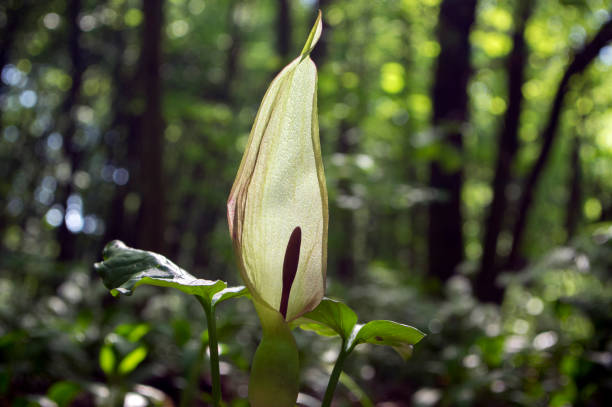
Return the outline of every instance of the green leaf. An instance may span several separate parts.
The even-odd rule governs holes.
[[[214,294],[212,298],[212,304],[213,306],[228,299],[234,298],[247,297],[249,296],[249,293],[245,286],[237,286],[235,287],[229,287],[222,290]]]
[[[357,322],[357,316],[353,310],[343,303],[329,298],[323,298],[320,304],[312,311],[306,314],[297,321],[301,329],[314,331],[319,334],[325,336],[333,336],[338,335],[345,340],[348,340],[354,327]]]
[[[107,244],[103,252],[104,262],[95,263],[94,267],[103,280],[106,287],[110,289],[111,293],[115,296],[119,294],[131,295],[135,288],[143,284],[166,287],[173,287],[186,293],[196,295],[205,299],[209,304],[212,300],[213,295],[226,288],[226,283],[219,280],[214,281],[197,278],[182,269],[162,255],[152,252],[127,247],[123,242],[116,240]]]
[[[121,375],[125,375],[129,373],[135,369],[146,357],[148,352],[145,346],[139,346],[124,357],[120,363],[118,367],[118,371]]]
[[[292,327],[299,326],[302,330],[311,331],[321,336],[331,337],[338,336],[338,332],[327,326],[319,323],[305,322],[308,320],[300,318],[290,325]]]
[[[391,346],[406,360],[412,353],[412,346],[421,340],[426,335],[414,327],[387,320],[375,320],[362,325],[357,323],[358,319],[356,313],[349,307],[341,302],[324,297],[320,304],[313,310],[295,321],[293,325],[298,325],[301,329],[313,331],[322,336],[334,336],[338,335],[345,341],[344,350],[350,353],[358,344],[367,343]]]
[[[121,324],[115,328],[115,332],[125,338],[129,341],[134,343],[137,342],[150,331],[150,326],[146,323],[140,323],[138,324]]]
[[[47,393],[47,397],[56,403],[60,407],[69,406],[73,400],[81,391],[81,387],[79,384],[69,381],[61,381],[53,384],[49,389]]]
[[[361,343],[369,343],[379,345],[385,345],[393,347],[405,360],[412,354],[412,346],[420,341],[426,335],[414,327],[392,321],[382,320],[376,320],[367,323],[361,326],[357,326],[354,331],[347,349],[351,349]]]
[[[112,346],[107,344],[102,347],[100,351],[99,358],[99,364],[104,373],[108,376],[111,376],[114,370],[116,362],[116,358]]]

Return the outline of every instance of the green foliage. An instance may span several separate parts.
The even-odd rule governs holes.
[[[362,326],[356,333],[352,346],[362,343],[367,343],[381,345],[391,346],[405,359],[409,358],[412,353],[412,346],[420,341],[425,335],[416,328],[392,321],[378,320],[371,321]]]
[[[47,397],[54,402],[60,407],[65,407],[70,406],[72,402],[78,394],[82,391],[81,386],[77,383],[69,381],[61,381],[53,384],[49,389],[47,393]]]
[[[612,176],[610,48],[605,48],[582,76],[570,82],[559,128],[560,137],[536,195],[523,253],[527,266],[506,278],[506,300],[499,307],[478,303],[469,288],[481,255],[484,227],[493,192],[492,184],[499,136],[509,104],[507,55],[517,21],[516,1],[480,0],[470,39],[473,74],[468,88],[469,119],[460,126],[466,131],[461,152],[442,143],[432,125],[434,74],[441,48],[436,36],[441,0],[335,0],[322,3],[325,33],[311,58],[318,64],[321,147],[329,191],[330,220],[327,295],[345,299],[364,321],[382,317],[413,324],[427,334],[408,364],[390,356],[383,347],[359,346],[346,361],[334,402],[347,406],[364,395],[381,404],[467,406],[472,405],[607,405],[610,391],[610,225]],[[69,4],[64,0],[45,1],[0,1],[0,43],[4,57],[0,86],[0,400],[14,406],[65,403],[77,382],[83,392],[74,395],[73,404],[102,404],[123,357],[142,345],[149,355],[122,380],[127,390],[142,395],[140,385],[162,383],[177,405],[183,382],[200,351],[205,324],[197,303],[177,290],[159,290],[179,268],[140,256],[157,278],[145,277],[131,282],[127,267],[113,289],[138,290],[138,295],[114,300],[89,270],[105,242],[118,238],[138,248],[138,214],[150,199],[143,194],[140,151],[147,136],[139,134],[139,116],[146,101],[138,92],[142,85],[139,57],[144,16],[140,1],[81,2],[77,29],[84,70],[79,100],[69,101],[75,79],[71,62]],[[278,2],[175,0],[165,2],[162,38],[163,178],[167,194],[158,197],[166,205],[165,255],[192,273],[195,280],[215,278],[235,283],[238,279],[225,219],[225,201],[259,103],[271,78],[288,61],[277,49],[279,13]],[[528,55],[519,130],[518,158],[513,165],[506,223],[514,219],[517,193],[541,146],[541,134],[558,82],[572,53],[594,34],[611,12],[604,0],[530,1],[535,7],[526,29]],[[427,204],[440,196],[428,186],[429,165],[436,159],[446,169],[463,168],[462,206],[466,261],[448,283],[432,282],[427,276]],[[226,400],[244,406],[246,376],[259,334],[248,301],[227,302],[218,329]],[[336,343],[302,332],[296,335],[304,366],[302,393],[320,399]],[[290,1],[289,55],[298,55],[316,11],[312,1]],[[582,197],[576,234],[569,236],[565,224],[571,175],[580,168]],[[337,317],[308,327],[335,336],[347,330]],[[210,400],[208,371],[196,371],[203,389],[199,399]],[[512,241],[507,224],[497,247],[503,257]],[[234,295],[234,289],[214,285],[212,300]],[[579,139],[579,164],[570,164],[572,138]],[[61,248],[73,246],[75,255],[68,260],[57,260]],[[59,230],[68,222],[72,228],[61,241]],[[100,364],[102,350],[113,357]],[[208,286],[182,288],[208,292]],[[444,290],[445,298],[430,294]]]
[[[99,363],[100,367],[107,376],[111,376],[114,373],[116,364],[116,358],[113,349],[111,345],[108,344],[103,346],[100,350],[99,359]]]
[[[306,314],[295,322],[301,329],[313,331],[322,336],[332,336],[339,335],[343,342],[343,351],[351,352],[358,345],[364,343],[391,346],[406,360],[412,353],[412,346],[421,340],[426,335],[414,327],[392,321],[380,320],[371,321],[364,324],[357,324],[357,315],[345,304],[325,297],[316,309]]]
[[[197,295],[211,302],[214,295],[226,288],[226,284],[220,280],[214,281],[198,279],[177,266],[163,256],[156,253],[130,248],[119,241],[113,241],[106,245],[103,254],[104,262],[96,263],[95,268],[113,295],[123,294],[130,296],[138,285],[145,284],[176,288],[188,294]]]
[[[139,346],[126,355],[121,361],[118,366],[117,372],[121,375],[126,375],[133,371],[147,356],[147,349],[143,346]]]
[[[344,341],[349,339],[358,320],[357,316],[353,310],[343,303],[329,298],[323,298],[320,304],[312,311],[306,314],[294,323],[303,329],[312,330],[321,335],[328,336],[332,336],[339,335]],[[316,321],[316,323],[308,322],[308,320]]]

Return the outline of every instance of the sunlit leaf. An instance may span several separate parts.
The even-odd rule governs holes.
[[[357,314],[344,303],[327,298],[323,298],[320,304],[312,311],[304,315],[299,321],[299,325],[302,329],[314,331],[321,335],[328,336],[340,335],[345,341],[349,338],[354,327],[357,322]]]
[[[421,340],[426,335],[414,327],[395,322],[384,320],[375,320],[362,325],[357,324],[358,318],[354,311],[343,303],[325,297],[317,308],[296,321],[296,325],[305,330],[313,331],[322,336],[332,336],[339,335],[345,342],[345,349],[350,352],[357,344],[366,343],[391,346],[405,359],[412,355],[412,346]]]
[[[144,346],[140,346],[135,349],[126,355],[120,363],[118,367],[118,372],[123,375],[125,375],[131,372],[146,358],[148,351]]]
[[[103,252],[104,261],[95,264],[94,268],[102,278],[105,285],[115,296],[119,294],[131,295],[135,288],[143,284],[176,288],[188,294],[198,295],[210,303],[214,294],[226,288],[226,283],[219,280],[214,281],[196,278],[163,256],[156,253],[127,247],[123,242],[115,240],[106,245]]]
[[[100,349],[99,360],[99,364],[103,372],[108,376],[112,375],[113,371],[114,371],[116,362],[116,358],[113,350],[111,345],[105,345]]]
[[[304,318],[300,318],[291,326],[299,326],[302,330],[311,331],[321,336],[331,337],[338,336],[338,332],[324,324],[311,322],[307,322],[308,320]]]
[[[426,335],[414,327],[392,321],[382,320],[376,320],[367,323],[362,326],[358,326],[353,334],[351,343],[348,346],[353,347],[362,343],[366,343],[391,346],[405,359],[411,355],[412,351],[412,346],[420,341]]]
[[[249,293],[245,286],[237,286],[235,287],[228,287],[214,294],[212,298],[212,305],[216,305],[219,303],[232,298],[248,297]]]
[[[139,324],[124,324],[120,325],[115,328],[115,332],[120,335],[124,337],[131,342],[137,342],[145,335],[150,331],[150,326],[144,322]]]

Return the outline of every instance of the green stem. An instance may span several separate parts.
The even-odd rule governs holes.
[[[249,380],[248,396],[251,407],[283,407],[294,406],[299,392],[299,354],[296,343],[289,326],[278,310],[273,309],[266,304],[253,301],[262,325],[262,339],[254,355]]]
[[[213,407],[219,407],[221,404],[221,390],[220,379],[219,362],[218,345],[216,333],[216,329],[215,310],[213,305],[206,303],[203,299],[198,296],[196,296],[203,307],[206,315],[208,328],[208,333],[210,356],[210,365],[212,385],[212,391]]]
[[[330,377],[328,384],[322,403],[321,407],[330,407],[337,384],[341,375],[344,362],[346,358],[349,354],[351,350],[345,350],[345,345],[344,340],[339,354]]]

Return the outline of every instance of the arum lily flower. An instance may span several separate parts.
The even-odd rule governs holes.
[[[299,361],[297,347],[287,323],[316,308],[323,298],[325,283],[327,248],[328,218],[327,194],[320,148],[316,95],[317,75],[316,66],[308,56],[320,37],[322,29],[320,12],[301,54],[279,73],[268,88],[258,112],[233,186],[228,199],[227,212],[230,233],[238,259],[241,275],[252,297],[263,328],[263,336],[253,360],[249,385],[249,399],[252,407],[291,407],[295,405],[299,387]]]
[[[316,66],[308,55],[321,35],[321,21],[319,16],[301,55],[284,68],[275,78],[266,93],[256,117],[240,167],[229,197],[227,206],[228,222],[242,277],[255,300],[281,313],[286,321],[290,321],[315,308],[323,297],[326,271],[328,214],[327,194],[320,149],[317,113],[316,85],[317,79]]]

